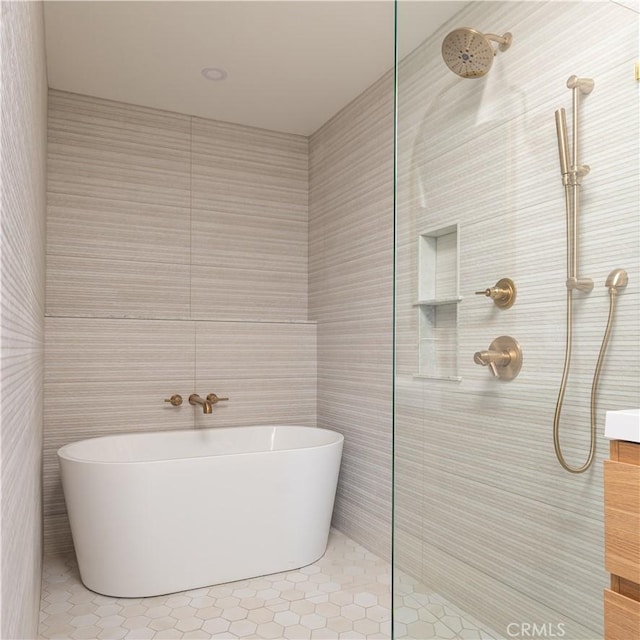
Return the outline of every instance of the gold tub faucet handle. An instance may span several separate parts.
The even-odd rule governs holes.
[[[176,407],[181,405],[183,401],[182,396],[178,394],[174,394],[169,398],[164,400],[165,403],[169,403],[173,406]]]
[[[218,394],[212,393],[211,393],[207,395],[207,400],[213,405],[219,402],[223,401],[227,401],[230,399],[227,397],[220,397],[216,395]]]

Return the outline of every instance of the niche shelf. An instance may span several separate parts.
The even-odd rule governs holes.
[[[459,260],[458,224],[429,230],[418,235],[418,301],[412,305],[418,309],[418,371],[414,377],[433,379],[459,381],[457,362],[458,346],[458,305],[462,299],[459,295]]]

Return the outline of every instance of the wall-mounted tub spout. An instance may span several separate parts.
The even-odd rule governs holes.
[[[189,403],[194,406],[198,405],[202,406],[204,414],[212,414],[212,406],[211,402],[207,399],[202,399],[199,395],[194,393],[189,396]]]

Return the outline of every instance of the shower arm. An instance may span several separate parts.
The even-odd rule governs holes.
[[[507,33],[503,36],[498,35],[490,33],[483,34],[486,39],[499,43],[499,51],[505,51],[511,46],[512,42],[512,37],[511,33]]]

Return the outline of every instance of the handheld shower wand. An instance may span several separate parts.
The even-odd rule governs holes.
[[[560,165],[563,183],[566,187],[570,164],[569,160],[567,124],[566,121],[566,112],[563,107],[555,112],[555,116],[558,144]]]

